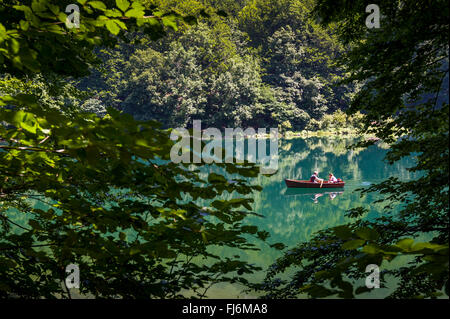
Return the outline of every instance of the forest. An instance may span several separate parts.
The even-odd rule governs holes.
[[[354,298],[371,290],[360,284],[368,264],[385,265],[406,256],[410,262],[384,272],[398,283],[388,298],[448,298],[449,182],[448,57],[449,7],[447,1],[377,1],[382,11],[381,28],[368,29],[365,23],[367,0],[97,0],[2,0],[0,10],[0,298],[72,298],[74,294],[98,298],[205,298],[209,289],[217,284],[239,285],[263,298]],[[170,162],[171,130],[180,127],[191,128],[192,120],[201,120],[204,127],[278,128],[282,132],[332,131],[338,135],[373,136],[344,147],[358,151],[381,141],[386,147],[385,166],[414,158],[407,170],[414,179],[404,180],[392,175],[353,194],[382,194],[372,205],[384,213],[366,220],[370,207],[355,199],[347,208],[346,219],[332,217],[342,223],[315,232],[309,240],[289,246],[271,239],[271,233],[256,226],[255,218],[266,218],[257,211],[255,200],[266,185],[274,185],[274,179],[262,181],[257,165],[250,163],[221,163],[214,166],[179,164]],[[254,255],[263,246],[280,252],[269,268],[240,258],[240,254]],[[76,262],[82,275],[82,283],[75,292],[66,284],[66,266]],[[80,25],[68,28],[66,7],[74,2],[79,8]],[[332,147],[326,152],[311,152],[324,162],[340,150]],[[256,273],[264,275],[259,282],[250,282],[247,275]],[[288,154],[289,162],[299,162],[299,154]],[[293,169],[282,167],[284,173]]]
[[[345,70],[335,64],[335,59],[344,52],[344,47],[340,45],[332,28],[322,28],[310,17],[314,1],[275,1],[229,1],[147,1],[142,3],[148,7],[156,6],[163,14],[175,10],[178,14],[196,16],[200,19],[195,26],[179,26],[176,31],[169,29],[165,36],[155,41],[138,32],[128,32],[114,48],[99,48],[97,54],[102,63],[90,69],[91,75],[80,79],[64,78],[55,79],[38,76],[29,79],[29,90],[38,90],[43,99],[49,95],[52,81],[65,80],[65,99],[84,110],[105,115],[107,107],[113,107],[132,115],[136,120],[157,120],[167,127],[184,127],[192,125],[192,119],[199,119],[207,127],[279,127],[286,130],[299,131],[312,121],[312,131],[323,115],[346,109],[355,90],[355,85],[335,85],[344,78]],[[206,17],[208,10],[227,11],[225,16]]]

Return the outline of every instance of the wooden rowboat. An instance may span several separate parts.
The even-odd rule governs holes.
[[[331,183],[327,181],[323,181],[322,187],[320,182],[317,183],[308,181],[309,180],[301,180],[285,179],[286,186],[289,188],[341,188],[345,186],[345,182],[339,182]]]

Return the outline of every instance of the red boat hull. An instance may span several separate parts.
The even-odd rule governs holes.
[[[322,185],[322,187],[320,187],[321,183],[316,183],[304,180],[299,180],[285,179],[286,186],[289,188],[340,188],[344,187],[345,183],[346,182],[342,182],[330,183],[328,181],[324,181]]]

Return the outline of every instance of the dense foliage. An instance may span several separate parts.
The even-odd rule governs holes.
[[[223,246],[232,249],[256,249],[247,239],[252,235],[264,241],[269,235],[243,223],[246,216],[252,213],[249,194],[260,189],[239,178],[257,176],[257,170],[254,166],[226,164],[223,169],[238,176],[232,182],[216,173],[203,180],[195,168],[175,164],[167,160],[173,143],[169,138],[169,131],[162,130],[156,121],[141,122],[112,108],[102,110],[104,116],[80,111],[78,101],[84,93],[76,90],[70,82],[61,81],[60,75],[77,77],[85,74],[98,59],[92,50],[98,46],[112,47],[126,30],[135,28],[152,38],[161,36],[161,30],[176,26],[175,21],[192,23],[192,17],[146,10],[139,1],[77,1],[85,14],[80,29],[65,29],[64,2],[32,0],[19,5],[14,1],[1,1],[0,6],[0,66],[2,74],[0,86],[0,297],[51,298],[59,297],[70,298],[72,293],[65,287],[66,265],[79,264],[82,281],[79,292],[85,296],[127,298],[197,296],[204,294],[210,285],[219,282],[247,282],[241,275],[259,268],[239,260],[239,256],[230,257],[216,256],[208,248],[212,246]],[[217,196],[227,193],[242,195],[229,200],[217,200]],[[93,100],[83,103],[88,108],[100,110]],[[196,204],[199,199],[211,201],[207,208]]]
[[[156,119],[168,127],[190,126],[193,118],[202,120],[205,126],[221,127],[279,127],[294,130],[304,129],[310,119],[317,119],[338,109],[345,109],[354,90],[354,85],[331,85],[344,78],[344,69],[333,64],[333,59],[339,56],[344,50],[335,37],[331,28],[325,29],[314,23],[310,18],[312,6],[309,0],[305,6],[301,1],[271,1],[255,0],[233,5],[229,10],[227,1],[206,1],[202,4],[194,1],[154,1],[164,8],[169,6],[185,14],[197,14],[203,6],[212,5],[229,13],[226,19],[208,19],[187,30],[183,28],[156,42],[142,41],[139,34],[129,35],[133,45],[122,44],[115,49],[104,52],[102,68],[92,76],[83,80],[79,87],[94,89],[101,104],[111,105],[132,115],[138,119]]]
[[[366,1],[330,0],[132,0],[76,1],[82,13],[80,28],[67,29],[65,7],[75,1],[31,0],[0,0],[0,297],[72,297],[64,282],[66,265],[79,264],[83,280],[79,293],[89,297],[168,298],[205,295],[212,283],[223,282],[246,284],[269,298],[321,297],[336,296],[347,298],[370,291],[362,283],[368,263],[382,267],[382,285],[395,280],[390,296],[398,298],[448,296],[448,197],[449,166],[448,141],[448,4],[444,1],[380,1],[382,29],[366,29]],[[364,207],[349,210],[350,223],[321,231],[310,241],[288,250],[269,270],[263,284],[251,285],[242,275],[261,269],[240,259],[238,251],[258,249],[249,239],[251,235],[264,242],[270,234],[246,223],[248,215],[253,215],[252,197],[261,187],[253,186],[247,178],[257,177],[257,169],[250,165],[221,165],[222,171],[235,176],[231,181],[219,174],[199,172],[198,168],[172,164],[168,157],[173,142],[168,138],[172,127],[190,127],[193,119],[201,119],[204,127],[278,127],[284,130],[341,130],[345,126],[376,136],[391,146],[386,157],[391,163],[412,155],[417,163],[409,169],[422,177],[408,182],[393,178],[363,190],[362,195],[377,191],[386,197],[375,205],[384,205],[384,216],[371,220],[363,219]],[[211,248],[223,247],[230,255],[214,254]],[[393,259],[402,261],[402,267],[387,267]],[[272,244],[273,248],[282,249],[283,244]],[[403,207],[394,215],[393,206]]]
[[[310,241],[291,249],[271,267],[263,284],[257,287],[266,291],[266,297],[295,297],[304,294],[314,297],[338,296],[348,298],[371,291],[364,284],[366,265],[377,264],[382,270],[382,288],[389,288],[391,298],[433,298],[449,294],[449,108],[448,99],[449,7],[446,1],[383,1],[377,2],[383,15],[380,29],[368,29],[364,26],[366,1],[334,1],[322,0],[317,3],[316,11],[324,23],[336,23],[342,40],[353,45],[351,49],[340,61],[349,67],[350,76],[348,80],[365,84],[353,100],[349,111],[350,115],[359,111],[366,112],[364,131],[374,134],[391,145],[386,157],[388,163],[393,163],[404,157],[413,156],[417,161],[408,171],[420,173],[420,178],[406,182],[394,177],[365,189],[362,194],[378,191],[385,197],[378,201],[385,205],[383,216],[372,220],[364,220],[359,217],[368,209],[362,207],[351,209],[348,216],[357,219],[347,224],[321,231]],[[289,269],[295,273],[289,280],[282,280],[278,277]],[[389,267],[389,261],[401,259],[396,267]],[[395,213],[394,205],[401,205],[401,209]]]

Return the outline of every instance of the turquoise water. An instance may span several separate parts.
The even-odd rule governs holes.
[[[375,218],[383,214],[383,204],[372,204],[373,201],[379,198],[379,194],[369,194],[361,198],[359,193],[356,189],[364,188],[393,176],[403,180],[411,180],[417,176],[406,170],[415,163],[411,157],[390,165],[383,160],[387,150],[381,146],[372,146],[366,149],[350,151],[347,147],[354,143],[353,139],[328,138],[290,139],[284,139],[279,142],[279,167],[277,173],[269,177],[260,175],[255,182],[263,187],[263,190],[255,195],[254,211],[264,216],[247,218],[247,223],[258,226],[260,230],[267,230],[271,235],[269,242],[280,242],[290,247],[309,240],[316,231],[350,222],[352,220],[344,216],[347,210],[354,207],[362,206],[370,209],[364,218]],[[314,170],[318,170],[320,178],[327,178],[328,172],[333,172],[336,177],[343,179],[346,183],[344,189],[330,190],[287,189],[284,182],[284,178],[299,179],[308,179]],[[241,253],[243,259],[261,266],[265,269],[279,257],[281,253],[265,244],[257,243],[261,250],[256,252]],[[236,287],[224,287],[219,285],[211,293],[210,297],[244,297]],[[258,281],[263,278],[264,272],[250,276],[253,281]],[[216,248],[215,251],[228,256],[227,251]]]
[[[380,182],[389,177],[394,176],[404,180],[411,180],[415,175],[405,170],[414,164],[413,159],[407,159],[390,166],[383,160],[386,150],[376,146],[363,150],[355,151],[346,148],[355,141],[348,139],[344,140],[320,138],[281,140],[279,167],[277,174],[270,177],[261,176],[257,182],[265,189],[255,197],[255,211],[266,218],[252,218],[257,225],[271,233],[273,240],[282,242],[287,245],[293,245],[299,242],[308,240],[315,231],[345,223],[350,220],[344,216],[347,210],[353,207],[363,206],[371,209],[366,218],[378,217],[382,214],[382,204],[373,205],[372,201],[378,198],[378,194],[371,194],[361,198],[356,189],[364,188],[372,184]],[[329,172],[333,172],[336,177],[343,179],[346,183],[344,189],[334,190],[326,190],[288,189],[284,182],[284,178],[303,179],[308,179],[314,170],[319,170],[319,177],[326,178]]]
[[[406,170],[415,164],[413,158],[407,158],[389,166],[383,159],[387,151],[382,145],[360,150],[348,150],[349,146],[356,142],[352,139],[328,138],[308,138],[280,139],[279,144],[279,154],[278,171],[272,176],[262,175],[250,181],[263,187],[262,191],[254,194],[254,211],[264,217],[253,216],[246,219],[247,224],[258,226],[259,230],[266,230],[271,234],[268,243],[281,242],[289,248],[309,240],[317,230],[348,223],[350,219],[345,216],[347,210],[354,207],[362,206],[370,209],[365,218],[375,218],[383,214],[383,204],[371,204],[380,196],[376,194],[370,194],[361,198],[357,189],[364,188],[393,176],[403,180],[413,179],[417,176]],[[285,185],[284,179],[308,179],[314,170],[319,170],[319,177],[326,178],[329,172],[333,172],[336,177],[343,179],[346,183],[344,189],[324,189],[320,190],[302,189],[288,189]],[[263,271],[250,275],[248,279],[254,282],[262,281],[266,270],[282,253],[255,239],[254,242],[261,250],[240,252],[241,259],[262,267]],[[225,284],[219,284],[210,289],[207,297],[220,298],[255,297],[256,295],[242,293],[243,287]],[[232,256],[238,253],[227,248],[215,247],[214,252],[223,256]],[[217,169],[210,166],[202,167],[204,176]]]

